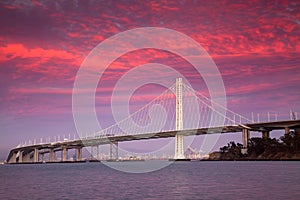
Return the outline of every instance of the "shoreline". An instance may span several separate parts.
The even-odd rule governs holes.
[[[195,159],[187,160],[189,159],[183,161],[186,162],[209,162],[228,161],[243,161],[247,162],[252,161],[300,161],[300,159]],[[108,160],[102,161],[98,161],[95,160],[91,161],[68,161],[60,162],[62,161],[52,162],[37,162],[35,163],[31,162],[13,163],[0,163],[3,165],[21,165],[40,164],[56,164],[63,163],[61,164],[70,163],[86,163],[99,162],[97,163],[106,162],[130,162],[129,160],[119,161],[106,161]],[[181,161],[174,161],[177,162],[184,162],[180,160]],[[171,162],[175,162],[170,160],[169,160]],[[147,160],[142,160],[145,161]]]
[[[212,160],[208,159],[204,159],[206,160],[199,160],[202,161],[300,161],[300,159],[214,159],[216,160],[210,159]]]

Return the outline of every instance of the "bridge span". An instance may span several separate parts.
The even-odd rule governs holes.
[[[289,134],[292,129],[296,133],[300,134],[300,120],[289,120],[287,121],[266,122],[258,123],[240,124],[228,126],[203,128],[184,130],[167,131],[154,133],[146,133],[118,136],[97,136],[73,140],[53,142],[36,144],[17,147],[11,150],[10,151],[7,159],[7,163],[35,163],[45,161],[40,159],[40,155],[49,154],[49,159],[45,162],[57,162],[54,158],[55,152],[60,151],[62,154],[61,162],[67,161],[68,153],[68,149],[76,149],[76,161],[82,161],[82,148],[87,147],[92,147],[101,145],[110,144],[110,159],[117,160],[118,158],[118,143],[126,141],[156,139],[174,137],[177,135],[186,136],[213,134],[221,134],[242,132],[243,144],[245,152],[247,151],[248,142],[250,138],[250,132],[253,131],[262,133],[262,137],[266,138],[270,136],[270,132],[274,130],[284,130],[284,134]]]
[[[67,161],[68,153],[68,149],[76,149],[76,160],[82,161],[82,148],[92,146],[98,149],[99,145],[110,144],[110,159],[114,160],[118,160],[118,143],[126,141],[155,139],[160,138],[175,137],[175,145],[174,160],[185,160],[184,149],[184,136],[212,134],[222,133],[222,134],[238,132],[242,132],[243,144],[244,148],[243,153],[247,152],[248,143],[250,136],[250,131],[257,131],[262,133],[262,137],[268,138],[270,131],[283,129],[287,135],[292,128],[298,134],[300,127],[300,121],[296,119],[287,121],[277,121],[277,116],[275,121],[271,122],[271,117],[268,112],[268,122],[261,123],[259,118],[255,124],[253,115],[251,120],[226,108],[222,103],[213,101],[199,92],[195,92],[190,86],[182,82],[182,78],[177,78],[175,83],[159,96],[140,109],[129,116],[107,128],[100,131],[92,137],[86,137],[75,140],[61,141],[19,146],[11,150],[7,159],[7,163],[17,163],[40,162],[40,155],[49,154],[49,162],[55,162],[55,152],[59,151],[62,153],[61,158],[62,162]],[[161,105],[169,115],[167,115],[163,119],[162,114],[158,113],[155,116],[156,123],[149,128],[147,125],[145,129],[140,129],[140,126],[135,126],[131,124],[132,120],[136,122],[149,122],[149,108],[158,104]],[[125,127],[129,128],[125,133],[120,127]],[[155,109],[151,111],[155,114]]]

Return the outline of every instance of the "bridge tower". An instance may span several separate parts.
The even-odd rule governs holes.
[[[177,78],[176,81],[176,130],[182,130],[183,128],[183,119],[182,100],[182,78]],[[178,134],[178,132],[175,137],[175,154],[174,159],[176,160],[185,159],[184,152],[184,137],[182,134]]]

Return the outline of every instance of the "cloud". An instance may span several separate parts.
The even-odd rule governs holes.
[[[62,50],[53,49],[33,48],[27,48],[22,44],[16,43],[18,44],[7,44],[3,47],[0,47],[0,51],[2,52],[2,56],[0,57],[1,61],[6,61],[15,58],[35,58],[48,59],[52,59],[61,58],[71,60],[76,59],[77,61],[78,57],[74,55],[69,52]]]
[[[18,94],[25,94],[29,95],[34,94],[72,94],[72,88],[56,88],[48,87],[44,88],[38,87],[40,88],[11,88],[11,92]]]

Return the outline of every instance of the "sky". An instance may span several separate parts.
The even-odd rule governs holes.
[[[78,70],[89,54],[98,44],[119,33],[136,28],[151,27],[167,28],[185,34],[200,44],[214,61],[221,75],[225,88],[228,108],[247,117],[251,117],[251,112],[264,118],[268,112],[275,114],[282,120],[288,119],[290,110],[300,113],[300,75],[300,2],[296,0],[288,1],[154,1],[98,1],[94,0],[80,1],[53,1],[5,0],[0,2],[0,159],[5,159],[10,149],[25,141],[60,135],[76,134],[72,111],[72,92]],[[195,74],[195,71],[186,60],[175,54],[160,49],[139,49],[120,56],[109,65],[103,75],[97,89],[96,100],[96,108],[98,119],[104,127],[114,124],[110,109],[111,95],[118,80],[127,72],[137,66],[149,63],[161,63],[175,69],[185,76],[197,90],[207,94],[207,88]],[[157,85],[148,85],[138,89],[131,98],[130,107],[136,108],[145,104],[165,90]],[[241,136],[229,135],[220,138],[219,145],[225,144],[230,140],[240,140]],[[155,70],[151,73],[164,79],[164,73]],[[186,43],[179,44],[184,48]]]

